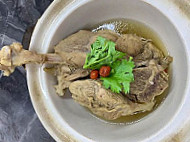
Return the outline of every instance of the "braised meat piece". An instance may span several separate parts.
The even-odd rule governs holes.
[[[92,111],[95,114],[108,120],[113,120],[118,118],[122,116],[131,115],[135,113],[135,112],[144,111],[149,111],[153,109],[154,104],[153,102],[141,104],[137,103],[135,103],[129,100],[121,94],[116,94],[104,88],[100,82],[92,80],[84,80],[80,81],[76,81],[71,83],[69,87],[69,89],[72,95],[72,98],[81,105],[86,107]]]

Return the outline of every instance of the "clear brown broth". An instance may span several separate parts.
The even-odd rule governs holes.
[[[152,40],[153,44],[162,51],[165,56],[168,55],[167,49],[166,48],[164,44],[161,40],[157,33],[150,28],[144,24],[133,20],[127,19],[113,19],[115,20],[111,20],[100,23],[90,28],[93,32],[100,30],[108,29],[120,34],[135,34],[146,39],[148,39]],[[166,90],[166,91],[159,96],[155,98],[156,103],[152,111],[146,112],[138,112],[132,115],[128,116],[121,117],[115,120],[109,121],[111,120],[106,120],[100,117],[94,116],[106,122],[108,122],[114,124],[131,124],[139,121],[148,115],[152,112],[163,102],[166,97],[168,93],[169,89]],[[168,69],[169,75],[171,69]]]

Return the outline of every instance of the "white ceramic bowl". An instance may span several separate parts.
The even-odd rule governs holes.
[[[190,33],[188,33],[189,27],[189,21],[177,8],[173,2],[163,0],[157,1],[129,0],[67,0],[58,0],[53,2],[53,3],[38,22],[33,34],[30,46],[30,50],[36,51],[42,53],[53,52],[53,46],[57,44],[60,40],[77,31],[106,20],[118,18],[125,18],[137,20],[145,24],[157,32],[170,54],[174,59],[172,66],[171,85],[168,96],[161,106],[141,121],[131,125],[113,125],[105,123],[95,118],[87,111],[68,97],[64,98],[60,98],[55,92],[53,86],[56,82],[55,78],[43,71],[44,66],[34,65],[27,65],[27,77],[30,94],[35,109],[40,119],[44,126],[56,141],[82,141],[87,142],[92,141],[115,142],[126,142],[151,141],[155,142],[164,140],[169,141],[173,138],[178,139],[189,140],[187,132],[182,132],[188,125],[189,119],[186,115],[190,114],[190,101],[189,68],[189,59]]]

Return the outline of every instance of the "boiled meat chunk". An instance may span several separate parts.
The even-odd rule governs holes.
[[[95,34],[89,31],[84,30],[80,30],[80,31],[68,37],[63,40],[57,45],[54,47],[55,51],[55,54],[59,55],[67,64],[70,64],[75,66],[82,67],[84,65],[87,52],[91,51],[90,50],[90,44],[92,36]]]
[[[59,96],[63,96],[64,95],[66,90],[69,86],[72,81],[85,77],[87,77],[89,75],[89,71],[88,70],[80,69],[80,68],[73,71],[70,68],[70,72],[65,71],[63,67],[59,67],[62,69],[58,69],[61,71],[58,71],[57,75],[56,75],[58,83],[57,84],[56,86],[55,84],[55,89],[57,93]]]
[[[48,68],[43,69],[48,73],[52,74],[52,75],[56,76],[58,84],[54,86],[57,94],[60,96],[62,96],[65,94],[66,88],[67,90],[71,82],[75,81],[75,80],[83,78],[88,76],[90,72],[91,71],[80,68],[75,68],[74,66],[68,65],[56,65],[56,66]]]
[[[133,57],[139,54],[143,48],[143,42],[140,37],[137,36],[133,34],[124,34],[120,36],[116,42],[116,49],[122,52],[127,53],[127,55],[133,56]]]
[[[156,64],[154,60],[153,60],[148,64],[151,64],[147,67],[137,68],[133,70],[134,76],[134,82],[131,83],[130,88],[130,94],[127,95],[130,99],[136,102],[145,103],[153,101],[156,96],[160,95],[168,88],[169,84],[169,78],[168,74],[164,71],[163,71],[162,67]]]
[[[167,56],[163,58],[162,58],[159,63],[162,67],[163,69],[167,69],[172,61],[173,61],[173,58],[171,56]]]
[[[110,30],[99,30],[99,31],[95,33],[95,35],[92,40],[93,42],[91,43],[95,42],[96,38],[99,36],[100,36],[107,39],[108,40],[115,42],[117,41],[120,36],[114,32]]]
[[[82,81],[77,81],[73,82],[70,84],[69,89],[72,95],[72,98],[81,105],[86,107],[92,111],[95,114],[108,120],[113,120],[118,118],[122,116],[131,115],[135,113],[135,112],[144,111],[149,111],[153,109],[154,104],[153,102],[142,104],[134,103],[126,99],[123,95],[119,94],[116,94],[106,89],[102,86],[100,82],[92,80],[84,80]]]
[[[161,50],[160,50],[151,42],[147,42],[144,46],[142,50],[138,55],[134,57],[134,60],[136,67],[148,66],[149,62],[152,60],[156,61],[157,63],[158,64],[162,66],[163,70],[167,68],[168,68],[169,64],[173,61],[173,58],[170,56],[168,56],[164,57],[164,56]]]

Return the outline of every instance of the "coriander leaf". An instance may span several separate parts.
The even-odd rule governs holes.
[[[102,77],[101,80],[103,80],[103,85],[106,89],[110,89],[109,88],[113,91],[111,92],[118,93],[121,91],[122,91],[122,85],[116,81],[114,80],[118,78],[112,79],[114,78],[109,78],[109,77],[105,79]]]
[[[130,82],[128,81],[126,81],[122,83],[124,91],[125,94],[129,93],[130,89],[129,91],[130,87]]]
[[[98,36],[96,41],[91,45],[91,49],[90,53],[88,53],[86,58],[85,63],[83,67],[85,69],[98,69],[102,66],[105,65],[107,65],[111,66],[112,63],[117,60],[123,58],[126,54],[116,50],[115,47],[115,43],[104,38],[100,36]]]
[[[109,77],[103,77],[99,78],[103,81],[103,85],[106,89],[110,88],[112,92],[119,93],[122,91],[124,91],[126,94],[129,93],[130,89],[130,84],[133,80],[134,82],[134,76],[132,72],[134,67],[135,67],[133,60],[132,62],[132,57],[130,57],[128,61],[125,59],[115,61],[112,65],[112,69],[111,73]]]

